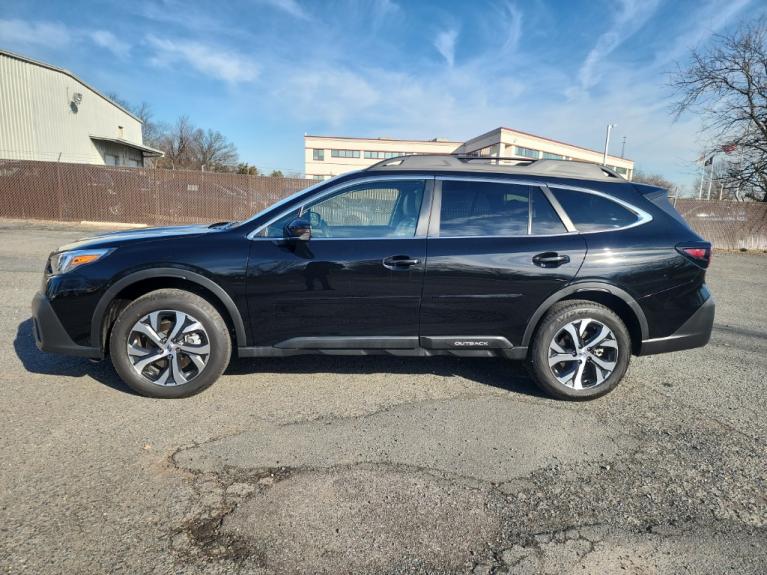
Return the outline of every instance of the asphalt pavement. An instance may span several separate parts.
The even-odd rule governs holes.
[[[109,364],[44,354],[35,349],[28,309],[49,250],[91,232],[77,227],[0,221],[0,336],[5,343],[0,359],[0,573],[154,573],[495,573],[766,573],[767,567],[767,255],[716,253],[708,278],[718,306],[712,341],[706,348],[633,360],[626,378],[612,394],[586,404],[552,400],[538,392],[519,365],[499,359],[356,357],[303,357],[235,361],[219,382],[202,394],[185,400],[152,400],[135,395],[120,382]]]

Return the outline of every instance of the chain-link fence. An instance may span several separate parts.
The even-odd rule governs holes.
[[[68,221],[93,221],[149,224],[154,225],[241,220],[265,208],[284,197],[315,182],[303,179],[242,175],[241,174],[153,169],[108,167],[82,164],[30,161],[0,160],[0,217]]]
[[[112,167],[51,162],[0,160],[0,217],[43,220],[139,223],[154,225],[242,220],[296,191],[317,182],[295,178],[280,178],[224,173]],[[767,203],[679,199],[674,203],[677,209],[698,233],[719,249],[767,249]]]
[[[724,249],[744,249],[767,250],[767,202],[710,201],[691,199],[680,199],[675,202],[675,207],[697,233],[710,242],[717,248]]]

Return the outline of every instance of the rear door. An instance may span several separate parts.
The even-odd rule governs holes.
[[[422,342],[427,347],[452,349],[460,346],[507,347],[506,341],[490,339],[501,336],[514,346],[519,345],[530,317],[544,300],[572,280],[577,273],[586,253],[586,242],[577,232],[569,231],[549,200],[547,189],[520,181],[446,177],[437,179],[427,246],[428,260],[420,317]]]

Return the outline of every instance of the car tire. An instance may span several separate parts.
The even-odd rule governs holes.
[[[217,380],[229,363],[232,345],[229,330],[220,313],[210,302],[196,294],[178,289],[161,289],[147,294],[133,301],[122,310],[114,324],[110,334],[109,347],[111,360],[117,373],[126,384],[141,395],[157,398],[178,398],[191,396],[207,388]]]
[[[553,397],[568,400],[587,400],[602,396],[614,389],[623,378],[628,367],[631,353],[631,338],[625,325],[618,315],[604,305],[584,300],[572,300],[554,304],[541,321],[535,334],[529,358],[529,371],[540,388]]]

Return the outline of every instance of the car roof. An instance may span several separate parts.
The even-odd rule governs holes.
[[[419,154],[400,156],[387,159],[370,166],[361,172],[412,171],[428,171],[528,175],[608,181],[630,183],[619,174],[606,166],[593,163],[574,160],[533,159],[514,157],[497,157],[437,154]]]

